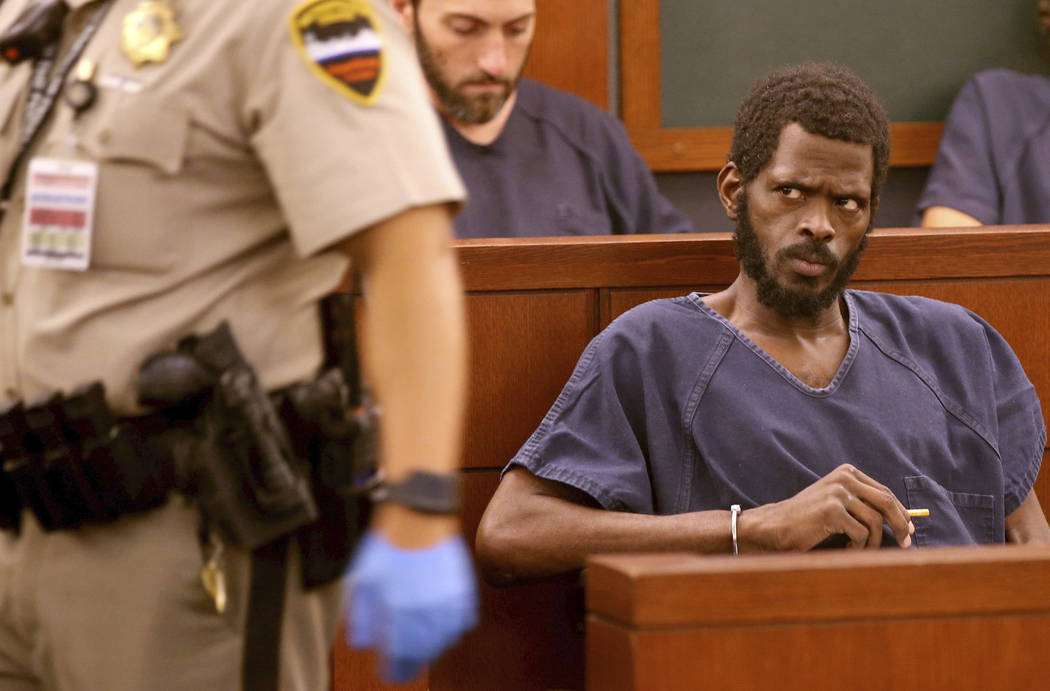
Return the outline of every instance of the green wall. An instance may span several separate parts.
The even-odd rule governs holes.
[[[813,0],[773,2],[769,0],[661,0],[662,87],[663,123],[664,127],[695,127],[732,125],[737,106],[752,83],[775,66],[809,60],[827,60],[849,65],[876,91],[894,121],[942,121],[958,88],[975,72],[989,67],[1005,67],[1025,72],[1050,72],[1050,54],[1037,30],[1036,0]]]

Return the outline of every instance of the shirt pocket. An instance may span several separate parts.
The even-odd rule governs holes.
[[[996,534],[996,495],[952,491],[945,488],[929,477],[920,475],[904,477],[907,496],[907,505],[911,508],[929,508],[930,516],[914,518],[916,544],[922,546],[933,546],[1002,543],[1005,537]]]
[[[161,102],[155,95],[141,94],[109,94],[108,102],[97,106],[98,112],[84,114],[85,123],[73,125],[79,154],[98,163],[99,173],[92,244],[91,269],[159,273],[171,268],[178,258],[179,220],[172,211],[178,208],[180,193],[177,183],[185,162],[190,130],[190,118],[186,111]]]
[[[554,226],[558,235],[604,235],[611,234],[612,230],[609,218],[605,213],[601,213],[592,209],[564,202],[555,204],[554,213]]]

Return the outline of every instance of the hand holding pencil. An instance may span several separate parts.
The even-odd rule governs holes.
[[[882,546],[883,524],[888,525],[899,545],[905,548],[912,546],[914,529],[913,517],[929,516],[929,510],[924,508],[907,509],[889,489],[850,464],[843,464],[794,496],[786,500],[743,511],[738,516],[738,541],[741,551],[808,551],[836,534],[844,534],[848,540],[847,548],[876,548]]]

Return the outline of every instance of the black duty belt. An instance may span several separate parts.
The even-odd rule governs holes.
[[[26,407],[17,401],[0,410],[0,527],[18,529],[22,508],[30,509],[45,530],[71,529],[89,523],[111,521],[124,514],[146,511],[162,504],[175,486],[175,466],[171,449],[163,440],[163,433],[171,424],[167,416],[153,415],[137,418],[115,418],[106,404],[102,385],[96,383],[67,395],[55,395],[45,403]]]
[[[327,368],[316,379],[267,394],[259,385],[225,322],[208,334],[183,339],[176,350],[158,351],[145,360],[138,373],[140,403],[163,412],[139,418],[117,418],[108,408],[102,383],[95,383],[28,408],[17,402],[0,409],[0,527],[18,529],[23,509],[31,510],[45,530],[70,529],[156,508],[175,490],[194,496],[206,524],[217,528],[230,544],[252,551],[252,573],[243,661],[244,689],[268,691],[277,689],[280,634],[287,552],[294,538],[301,558],[301,584],[308,589],[332,582],[342,574],[371,512],[370,490],[375,479],[375,409],[359,384],[353,349],[353,297],[343,294],[326,300],[326,331],[344,346],[328,350]]]

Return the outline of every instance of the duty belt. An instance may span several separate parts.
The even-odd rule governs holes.
[[[119,419],[112,414],[106,402],[102,384],[94,383],[66,395],[57,394],[44,403],[27,407],[18,401],[0,409],[0,528],[18,529],[22,508],[30,509],[45,530],[71,529],[87,523],[112,521],[121,515],[149,510],[163,503],[175,486],[175,465],[170,448],[161,441],[163,432],[170,424],[167,417],[158,415]]]
[[[107,406],[103,384],[97,382],[27,407],[17,402],[0,409],[0,527],[18,529],[22,510],[31,510],[45,530],[70,529],[156,508],[175,490],[192,497],[201,513],[204,524],[219,531],[226,543],[252,551],[294,533],[302,559],[302,581],[307,588],[327,583],[340,575],[369,516],[376,475],[376,414],[363,388],[352,394],[343,366],[328,366],[316,378],[267,393],[242,355],[225,321],[210,333],[183,338],[175,349],[160,350],[147,357],[136,374],[139,403],[158,412],[139,418],[117,418]],[[345,325],[353,321],[345,300],[333,304],[332,331],[348,338]]]

